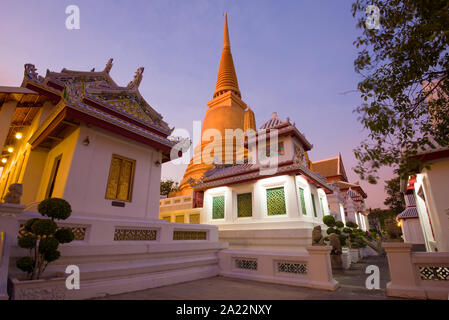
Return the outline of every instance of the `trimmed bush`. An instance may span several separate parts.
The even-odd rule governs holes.
[[[69,203],[63,199],[57,198],[51,198],[45,200],[40,203],[38,207],[38,211],[44,216],[48,216],[52,219],[63,220],[67,219],[70,215],[72,211],[71,207]]]
[[[327,215],[323,217],[323,222],[326,226],[330,227],[334,227],[336,224],[335,218],[331,215]]]
[[[39,246],[39,252],[41,253],[45,253],[49,252],[54,251],[58,248],[59,244],[59,242],[56,238],[50,237],[49,238],[45,238],[40,241]]]
[[[19,269],[30,274],[31,280],[39,279],[42,274],[49,263],[58,259],[61,255],[58,249],[60,243],[68,243],[74,240],[74,233],[68,228],[59,228],[54,220],[65,220],[71,215],[71,205],[63,199],[54,198],[44,200],[39,204],[38,209],[42,216],[46,216],[51,219],[44,219],[34,218],[27,221],[19,231],[18,240],[18,244],[21,248],[30,249],[30,256],[18,259],[16,264]]]
[[[60,258],[60,252],[57,250],[53,250],[55,251],[50,251],[45,253],[44,255],[44,259],[49,263],[54,261]]]
[[[331,227],[329,227],[326,231],[328,235],[334,233],[336,233],[336,229],[335,229]]]
[[[57,230],[54,235],[57,240],[61,243],[69,243],[73,241],[74,239],[74,235],[70,228],[62,228],[58,230]]]
[[[341,221],[336,221],[335,224],[338,228],[344,228],[344,223]]]
[[[359,226],[355,223],[351,221],[348,221],[347,223],[346,221],[346,225],[347,227],[357,229],[358,227]]]
[[[18,238],[18,243],[19,247],[27,249],[31,249],[35,247],[37,239],[35,235],[30,233],[31,234],[26,234]]]
[[[54,233],[57,229],[57,225],[54,221],[46,219],[38,219],[31,225],[31,229],[34,234],[41,236],[48,236]]]
[[[17,268],[25,272],[30,273],[33,271],[35,265],[35,261],[30,257],[23,257],[19,259],[18,259],[16,263]]]

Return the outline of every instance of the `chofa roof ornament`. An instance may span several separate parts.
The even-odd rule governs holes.
[[[138,88],[142,80],[143,76],[144,67],[139,67],[141,68],[138,68],[134,76],[134,79],[126,86],[129,88]]]
[[[107,63],[105,67],[104,72],[108,73],[108,75],[113,65],[113,58],[110,58]]]

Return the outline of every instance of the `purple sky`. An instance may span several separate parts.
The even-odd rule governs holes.
[[[140,89],[141,93],[172,127],[192,129],[192,120],[203,120],[207,101],[211,99],[215,86],[222,43],[224,11],[228,12],[231,47],[243,100],[255,111],[258,126],[267,120],[275,110],[282,119],[289,117],[314,146],[309,155],[312,161],[335,157],[340,151],[351,183],[360,179],[350,170],[356,164],[352,151],[366,134],[352,111],[360,102],[359,94],[355,90],[359,77],[354,73],[353,62],[357,53],[352,43],[359,34],[351,14],[352,0],[304,1],[226,0],[89,1],[36,1],[2,0],[0,15],[0,85],[20,86],[23,76],[23,64],[34,63],[40,74],[45,75],[45,69],[59,71],[64,67],[77,70],[103,69],[109,57],[115,58],[111,74],[119,85],[127,85],[140,65],[146,67]],[[383,207],[384,185],[382,181],[377,185],[360,182],[368,194],[367,207]],[[65,26],[65,7],[72,4],[79,6],[81,15],[81,30],[67,30]],[[162,178],[180,179],[186,167],[164,164]],[[391,170],[384,169],[381,177],[390,178]]]

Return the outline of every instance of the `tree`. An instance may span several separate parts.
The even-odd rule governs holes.
[[[57,260],[61,256],[58,250],[59,244],[68,243],[74,240],[74,235],[70,228],[59,228],[53,220],[65,220],[70,216],[72,210],[70,205],[67,201],[57,198],[51,198],[43,201],[38,205],[38,210],[41,215],[51,218],[47,219],[34,218],[30,219],[20,228],[18,238],[18,245],[22,248],[29,249],[29,256],[19,258],[15,265],[21,270],[28,273],[30,279],[34,280],[39,279],[50,262]]]
[[[396,215],[400,214],[405,208],[405,203],[403,195],[400,189],[400,177],[397,177],[386,181],[385,190],[386,191],[388,196],[387,197],[384,202],[385,205],[389,206],[390,210]]]
[[[382,228],[385,224],[384,222],[385,220],[390,218],[394,219],[395,218],[397,214],[393,211],[390,209],[384,209],[376,208],[371,210],[368,216],[368,218],[371,226],[373,226],[376,231],[376,232],[380,233]],[[380,229],[377,228],[380,227]]]
[[[363,76],[357,87],[364,102],[355,110],[364,128],[368,130],[368,137],[354,150],[358,163],[355,170],[361,178],[376,184],[378,177],[378,169],[382,166],[392,166],[402,178],[406,178],[409,174],[420,170],[422,165],[415,157],[420,147],[425,146],[432,138],[442,145],[449,145],[449,51],[449,0],[356,0],[352,7],[352,14],[358,20],[357,27],[363,30],[361,34],[353,44],[360,50],[354,63],[356,72]],[[367,16],[372,16],[372,12],[364,12],[370,4],[380,9],[379,29],[365,27]]]
[[[177,191],[178,191],[178,183],[176,183],[172,180],[168,179],[169,180],[164,180],[160,182],[160,194],[163,195],[168,196],[170,192]]]

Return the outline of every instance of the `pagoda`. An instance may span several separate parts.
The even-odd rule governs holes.
[[[192,194],[193,190],[189,181],[200,179],[204,173],[213,168],[213,164],[205,162],[202,158],[202,154],[207,146],[211,144],[221,144],[224,151],[219,155],[214,154],[214,158],[219,158],[223,164],[228,155],[226,153],[232,153],[231,157],[234,159],[243,155],[237,155],[234,147],[226,145],[224,139],[210,141],[204,138],[204,134],[209,130],[218,130],[223,138],[225,138],[225,129],[240,129],[243,131],[250,129],[255,130],[256,126],[254,113],[243,100],[239,87],[231,50],[227,18],[226,12],[225,15],[223,45],[217,78],[216,87],[213,95],[213,99],[206,103],[208,107],[203,122],[201,136],[202,136],[201,143],[195,147],[194,155],[187,168],[180,184],[180,193],[177,195],[185,195]]]

